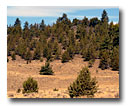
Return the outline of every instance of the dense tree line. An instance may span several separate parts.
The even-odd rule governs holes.
[[[114,70],[119,70],[119,23],[117,24],[113,24],[113,22],[109,22],[109,18],[106,11],[104,9],[100,20],[96,17],[95,17],[89,20],[86,16],[81,20],[75,18],[72,22],[68,18],[66,14],[63,14],[63,16],[58,18],[56,22],[51,25],[45,25],[44,20],[39,24],[35,23],[33,26],[33,24],[29,25],[29,23],[25,22],[23,29],[21,26],[21,21],[17,18],[14,25],[12,26],[7,26],[7,35],[8,33],[7,40],[7,55],[13,57],[13,60],[15,60],[15,55],[19,55],[20,56],[27,61],[27,63],[31,62],[31,60],[39,60],[42,58],[46,58],[48,62],[49,61],[53,61],[55,59],[61,59],[63,63],[64,62],[67,62],[73,58],[75,54],[81,54],[84,59],[84,61],[88,61],[97,59],[101,59],[99,67],[102,69],[106,69],[111,67]]]

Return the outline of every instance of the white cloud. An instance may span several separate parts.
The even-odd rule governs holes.
[[[73,12],[72,13],[78,10],[89,9],[109,8],[117,8],[115,7],[92,7],[76,6],[71,6],[73,7],[66,6],[60,7],[62,6],[42,6],[44,7],[37,6],[39,7],[35,6],[10,6],[12,7],[8,7],[7,15],[10,16],[44,16],[42,17],[47,16],[53,16],[57,17],[62,15],[62,13],[66,13],[71,12],[69,13]]]

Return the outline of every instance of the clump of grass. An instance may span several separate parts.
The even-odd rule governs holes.
[[[56,88],[54,88],[53,91],[58,91],[58,89]]]
[[[17,93],[20,93],[21,91],[20,87],[17,91]]]
[[[96,73],[98,73],[99,72],[97,68]]]

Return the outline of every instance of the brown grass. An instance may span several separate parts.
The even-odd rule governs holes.
[[[54,75],[40,75],[39,72],[41,68],[41,66],[45,64],[45,59],[42,60],[44,60],[43,62],[37,61],[35,61],[35,60],[28,64],[26,64],[26,61],[25,61],[18,56],[16,56],[17,61],[12,61],[10,56],[9,59],[10,60],[7,64],[7,70],[8,68],[7,75],[7,96],[10,98],[69,98],[68,92],[67,89],[70,84],[71,83],[76,79],[79,72],[84,66],[88,66],[88,62],[84,62],[80,55],[76,55],[73,60],[70,61],[66,63],[61,63],[61,60],[56,60],[52,62],[51,61],[51,66],[54,72]],[[119,98],[119,76],[118,71],[111,71],[111,69],[103,70],[102,70],[98,68],[99,62],[99,60],[97,59],[94,64],[92,68],[90,68],[90,70],[92,77],[96,77],[98,81],[98,85],[99,85],[98,91],[95,95],[94,98]],[[18,93],[17,92],[18,89],[23,89],[22,87],[22,83],[30,76],[34,78],[34,79],[38,81],[39,88],[39,92],[37,93],[26,94],[22,94],[22,92]],[[58,91],[54,91],[55,88],[59,90]],[[98,71],[98,72],[96,71],[97,69]]]

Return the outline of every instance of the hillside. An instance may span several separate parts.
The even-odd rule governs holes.
[[[119,23],[113,25],[113,22],[109,22],[109,18],[106,11],[104,9],[100,20],[96,17],[89,19],[85,16],[84,18],[80,20],[75,18],[72,22],[65,13],[60,17],[55,21],[57,22],[50,25],[45,25],[43,18],[41,23],[37,23],[29,25],[29,23],[25,21],[24,28],[21,28],[21,22],[18,17],[13,25],[7,27],[7,45],[8,83],[8,87],[7,89],[8,93],[8,97],[12,98],[19,97],[17,98],[23,97],[52,98],[69,98],[69,93],[68,88],[70,84],[74,87],[71,88],[76,97],[80,97],[81,94],[84,98],[86,95],[94,95],[95,98],[119,98]],[[19,91],[21,90],[22,92],[24,83],[30,76],[38,83],[38,89],[36,85],[37,93],[33,93],[31,91],[27,92],[31,85],[30,81],[28,81],[28,87],[26,90],[27,93],[23,94]],[[86,67],[80,77],[79,75],[85,67]],[[97,90],[97,84],[100,85]],[[96,77],[96,80],[91,78]],[[97,79],[98,83],[95,83]],[[36,84],[36,82],[33,83]]]

